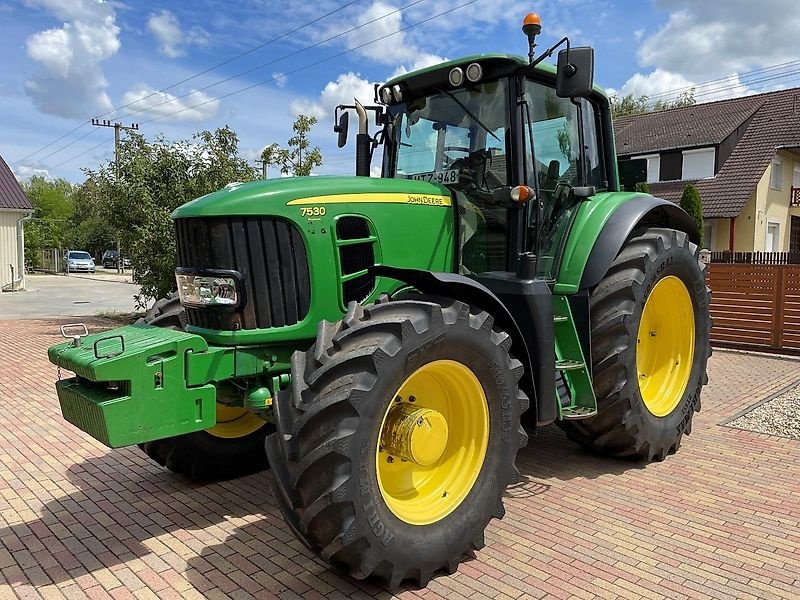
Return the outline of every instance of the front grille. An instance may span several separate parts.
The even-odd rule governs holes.
[[[345,216],[338,219],[336,225],[336,236],[339,242],[340,276],[345,277],[365,271],[372,267],[375,263],[375,251],[374,247],[375,239],[370,237],[370,229],[368,221],[362,217],[352,216]],[[374,290],[376,280],[375,276],[368,273],[363,273],[342,282],[342,298],[344,306],[353,301],[362,303]]]
[[[211,309],[187,308],[187,320],[190,325],[217,330],[259,329],[297,324],[308,314],[310,301],[310,283],[306,248],[299,231],[289,221],[271,217],[216,217],[212,218],[185,218],[176,220],[176,230],[179,266],[189,269],[231,269],[242,274],[245,284],[246,304],[236,312],[223,312]]]
[[[336,225],[337,238],[340,240],[348,240],[366,238],[370,236],[369,226],[365,218],[350,216],[343,216],[338,219]]]

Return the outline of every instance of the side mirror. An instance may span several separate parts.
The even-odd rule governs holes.
[[[346,145],[349,125],[349,112],[345,109],[339,117],[338,124],[334,126],[334,132],[338,134],[338,147],[341,148]]]
[[[563,98],[573,98],[587,95],[592,91],[594,71],[594,49],[590,47],[577,47],[562,50],[558,53],[556,87],[557,96]]]

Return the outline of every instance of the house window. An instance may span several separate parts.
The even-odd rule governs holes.
[[[792,188],[800,188],[800,164],[794,162],[793,170]]]
[[[780,224],[777,222],[768,221],[767,226],[765,245],[765,251],[772,252],[779,252],[780,234]]]
[[[779,191],[783,189],[782,182],[783,184],[783,161],[781,157],[775,156],[772,160],[771,168],[770,188]]]
[[[712,249],[713,229],[713,222],[706,220],[703,224],[703,248],[710,250]]]
[[[660,154],[632,157],[633,160],[640,159],[646,159],[647,163],[647,183],[655,183],[660,181],[659,175],[660,171]]]
[[[697,150],[687,150],[683,151],[683,157],[682,180],[689,180],[714,177],[715,148],[705,148]]]

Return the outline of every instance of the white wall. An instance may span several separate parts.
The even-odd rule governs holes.
[[[0,288],[11,282],[11,271],[8,264],[14,264],[15,278],[19,277],[18,268],[16,225],[18,220],[26,213],[13,211],[0,210]]]

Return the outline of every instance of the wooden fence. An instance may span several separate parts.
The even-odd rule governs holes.
[[[710,310],[714,323],[711,333],[712,344],[794,353],[800,352],[800,265],[786,264],[750,264],[712,263],[708,266],[708,284],[713,292]]]
[[[773,265],[800,264],[800,252],[740,252],[719,251],[710,253],[712,263],[758,264],[761,265]]]

